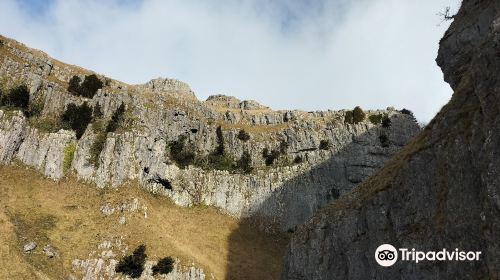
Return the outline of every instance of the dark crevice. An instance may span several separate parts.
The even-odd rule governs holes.
[[[148,181],[162,185],[164,189],[173,190],[171,182],[169,180],[162,178],[157,175]]]

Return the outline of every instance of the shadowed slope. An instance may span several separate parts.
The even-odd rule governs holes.
[[[316,215],[295,233],[288,248],[282,279],[500,279],[500,245],[498,237],[500,230],[500,156],[500,119],[498,115],[500,86],[500,60],[498,55],[500,2],[492,0],[464,0],[462,7],[441,42],[438,62],[455,92],[451,100],[421,133],[378,172],[351,192]],[[418,264],[398,261],[394,266],[387,268],[379,266],[374,259],[375,248],[387,242],[398,248],[413,248],[424,251],[458,248],[465,251],[482,251],[481,261],[463,262],[423,262]]]

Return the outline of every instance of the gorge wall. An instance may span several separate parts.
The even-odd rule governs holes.
[[[321,211],[297,230],[288,248],[282,279],[500,279],[500,163],[500,120],[498,112],[500,107],[500,46],[500,2],[495,0],[464,0],[461,8],[441,41],[437,61],[454,92],[452,99],[420,134],[385,164],[383,168],[350,192]],[[445,248],[449,250],[482,251],[481,261],[474,261],[398,262],[390,267],[379,266],[374,259],[375,248],[387,242],[398,248],[415,248],[422,251],[436,251]]]
[[[43,53],[29,48],[11,39],[0,37],[0,77],[4,87],[23,83],[29,87],[30,102],[40,107],[40,115],[27,117],[22,112],[4,108],[0,109],[0,163],[7,164],[15,159],[36,168],[46,176],[58,180],[72,173],[82,180],[95,183],[99,187],[118,187],[128,180],[136,180],[148,191],[168,196],[177,204],[184,206],[203,204],[217,207],[236,217],[259,216],[285,230],[292,229],[306,220],[318,209],[347,192],[379,168],[420,129],[413,117],[390,108],[386,110],[368,111],[366,119],[358,123],[345,123],[346,110],[315,112],[291,111],[274,111],[253,101],[241,101],[233,97],[221,95],[212,96],[205,101],[198,101],[188,85],[177,80],[157,78],[143,85],[129,85],[98,75],[104,85],[95,96],[88,98],[68,93],[68,84],[73,76],[79,76],[83,81],[90,71],[54,60]],[[192,164],[180,166],[173,160],[168,147],[173,141],[184,142],[199,156],[207,157],[222,145],[225,157],[236,163],[246,151],[251,161],[252,172],[205,168]],[[69,104],[81,105],[85,102],[94,109],[98,105],[102,114],[101,122],[92,121],[79,140],[72,130],[53,128]],[[111,119],[122,103],[125,107],[124,118],[118,130],[106,134],[102,149],[93,162],[94,144],[99,139],[98,126]],[[370,121],[369,116],[385,116],[390,119],[390,126]],[[266,151],[277,158],[269,164],[263,155]],[[245,131],[249,137],[240,137],[241,131]]]

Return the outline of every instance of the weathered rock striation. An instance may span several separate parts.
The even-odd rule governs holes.
[[[0,36],[0,76],[6,84],[25,83],[30,90],[30,102],[41,104],[42,109],[39,118],[27,118],[21,112],[0,109],[0,162],[5,164],[15,159],[36,168],[55,181],[72,171],[79,179],[94,183],[99,187],[117,187],[129,180],[136,180],[145,188],[153,192],[168,196],[176,203],[183,206],[202,204],[218,207],[227,213],[239,217],[260,216],[285,230],[292,229],[307,219],[317,210],[346,192],[369,176],[406,143],[419,129],[413,117],[390,108],[386,110],[368,111],[367,115],[387,115],[391,120],[390,127],[372,123],[367,119],[355,124],[344,123],[345,111],[274,111],[253,101],[242,101],[226,96],[214,96],[203,102],[198,101],[188,85],[176,80],[159,78],[142,85],[129,85],[98,75],[105,85],[92,99],[68,93],[68,82],[74,75],[83,80],[90,71],[60,62],[10,39]],[[122,103],[126,109],[123,122],[117,131],[107,133],[104,146],[97,156],[97,162],[92,162],[92,149],[99,136],[96,122],[90,123],[80,140],[72,130],[47,131],[47,124],[62,114],[69,104],[81,105],[85,102],[94,107],[99,106],[105,120],[109,120]],[[246,151],[252,162],[253,171],[249,173],[204,168],[192,165],[182,169],[173,161],[169,151],[169,143],[184,137],[192,150],[201,157],[207,157],[223,143],[225,155],[236,163]],[[272,164],[266,164],[263,155],[265,150],[278,152],[279,156]],[[64,162],[68,157],[64,150],[73,145],[77,148],[65,166]],[[242,139],[238,134],[243,130],[248,133],[250,139]]]
[[[454,92],[451,100],[422,132],[391,159],[377,172],[350,192],[318,213],[295,232],[288,249],[282,279],[500,279],[500,146],[500,80],[498,76],[500,69],[500,2],[495,0],[464,0],[461,8],[441,41],[437,61]],[[480,261],[426,261],[419,263],[398,261],[391,268],[377,265],[374,256],[376,248],[383,243],[393,244],[396,248],[414,248],[421,251],[437,251],[445,248],[449,250],[482,251]]]

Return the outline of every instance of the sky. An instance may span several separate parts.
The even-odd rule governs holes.
[[[458,10],[460,0],[271,0],[90,0],[86,1],[62,0],[1,0],[0,5],[0,33],[46,53],[59,60],[84,67],[112,78],[132,84],[144,83],[156,77],[176,78],[189,84],[200,100],[214,94],[232,95],[242,99],[253,99],[274,109],[326,110],[348,109],[358,105],[365,109],[383,109],[390,106],[412,110],[420,122],[428,122],[451,97],[452,90],[443,80],[442,73],[435,62],[439,41],[450,22],[442,22],[437,14],[447,6],[454,12]]]

